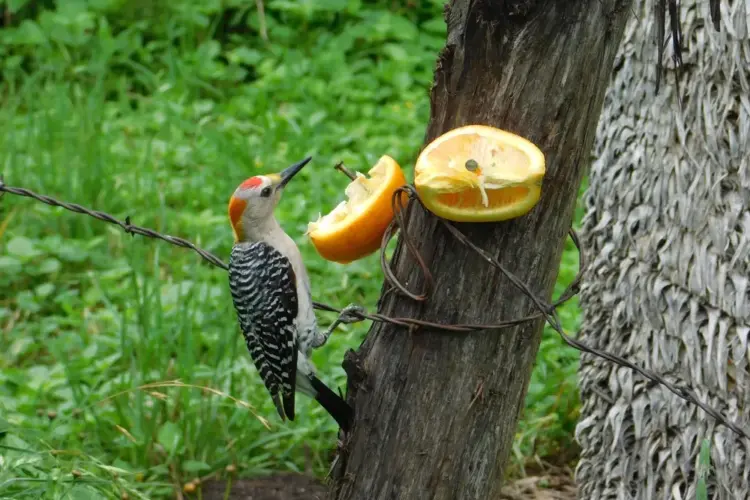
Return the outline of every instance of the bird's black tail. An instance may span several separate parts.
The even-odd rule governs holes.
[[[354,418],[354,411],[341,397],[330,389],[321,381],[313,375],[311,378],[311,384],[316,393],[316,399],[321,405],[337,422],[344,432],[349,432]]]

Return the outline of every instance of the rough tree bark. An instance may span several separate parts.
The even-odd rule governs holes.
[[[431,97],[432,111],[425,141],[458,126],[474,123],[493,125],[523,135],[540,146],[548,162],[541,201],[527,216],[499,224],[459,224],[460,230],[510,268],[539,296],[550,299],[582,175],[586,170],[607,83],[629,11],[631,0],[509,0],[503,1],[455,0],[446,8],[447,44],[438,61]],[[540,320],[511,329],[465,334],[446,334],[425,329],[415,333],[383,324],[374,324],[359,352],[349,356],[349,400],[356,406],[356,425],[343,445],[334,473],[333,499],[498,499],[504,466],[509,453],[544,323]],[[418,236],[417,246],[434,275],[435,290],[427,303],[416,303],[395,293],[386,293],[378,306],[381,313],[447,323],[492,321],[523,316],[533,311],[532,303],[496,271],[461,244],[416,204],[408,219],[409,233]],[[399,242],[392,264],[397,277],[415,291],[420,289],[423,281],[416,263]]]

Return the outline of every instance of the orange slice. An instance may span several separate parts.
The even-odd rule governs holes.
[[[347,200],[342,202],[329,213],[308,224],[308,234],[315,249],[324,259],[344,264],[360,259],[374,252],[380,247],[382,237],[393,218],[392,198],[395,191],[407,183],[400,165],[391,157],[384,154],[368,172],[369,177],[357,172],[356,177],[345,189]]]
[[[539,148],[525,138],[500,129],[482,125],[470,125],[451,130],[436,139],[423,149],[415,165],[415,187],[422,203],[433,213],[446,219],[459,222],[486,222],[506,220],[524,215],[536,204],[540,197],[542,180],[545,173],[545,158]]]

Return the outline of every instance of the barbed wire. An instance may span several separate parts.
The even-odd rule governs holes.
[[[555,309],[577,294],[585,267],[584,255],[576,232],[571,227],[569,234],[579,252],[579,269],[577,275],[557,300],[549,304],[532,292],[520,279],[507,269],[494,257],[468,239],[455,225],[437,216],[438,221],[460,242],[473,250],[488,263],[496,268],[533,302],[538,311],[521,318],[489,324],[444,324],[404,317],[391,317],[377,313],[350,313],[358,319],[385,322],[413,330],[420,327],[453,332],[473,332],[485,330],[506,328],[542,318],[556,331],[567,345],[580,351],[594,355],[623,367],[629,368],[651,381],[663,386],[683,400],[700,408],[722,425],[749,440],[750,436],[746,431],[727,419],[717,410],[700,400],[694,389],[680,386],[667,380],[661,375],[614,354],[587,345],[566,334]],[[405,221],[406,215],[415,202],[421,204],[415,190],[410,184],[395,190],[392,199],[394,218],[383,236],[380,252],[380,262],[386,279],[394,290],[417,301],[427,301],[433,281],[429,270],[408,233]],[[45,204],[58,207],[116,225],[128,233],[162,240],[173,245],[191,249],[214,266],[228,270],[228,266],[219,257],[182,238],[160,233],[151,229],[131,224],[129,217],[122,221],[102,211],[92,210],[77,204],[64,202],[48,196],[39,194],[24,188],[7,186],[0,175],[0,199],[6,193],[34,199]],[[424,275],[425,288],[419,295],[409,291],[396,277],[385,255],[386,246],[398,230],[407,249],[415,259]],[[313,306],[319,310],[340,313],[342,309],[314,301]]]
[[[49,196],[36,193],[28,189],[6,185],[0,176],[0,197],[5,193],[30,198],[51,206],[60,207],[73,212],[90,216],[98,220],[118,226],[126,232],[164,241],[173,245],[193,250],[209,263],[226,271],[229,267],[221,258],[185,239],[158,232],[152,229],[132,224],[129,216],[123,221],[105,212],[89,209],[78,204],[61,201]],[[391,317],[377,313],[361,313],[353,312],[349,314],[362,320],[366,320],[389,323],[394,325],[412,328],[426,327],[456,332],[467,332],[508,327],[541,318],[541,313],[532,314],[525,317],[493,324],[460,324],[448,325],[405,317]],[[381,251],[381,264],[389,282],[416,300],[426,300],[426,294],[423,298],[410,293],[400,284],[391,271],[386,259],[384,249],[403,220],[403,210],[398,210],[398,214],[384,235]],[[555,304],[560,305],[575,295],[574,287],[578,286],[581,271],[585,265],[579,257],[579,273]],[[321,302],[312,302],[317,310],[340,313],[342,309]],[[431,280],[429,271],[420,256],[417,258],[426,276]],[[418,255],[409,239],[409,247]],[[577,247],[578,238],[571,232]],[[584,255],[579,250],[579,256]]]

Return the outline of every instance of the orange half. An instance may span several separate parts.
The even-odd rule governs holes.
[[[383,235],[394,217],[392,198],[395,191],[407,183],[400,165],[391,157],[384,155],[369,171],[367,176],[357,172],[356,177],[345,189],[347,200],[343,201],[329,213],[308,224],[307,234],[316,250],[324,259],[344,264],[363,258],[379,249]]]
[[[459,222],[486,222],[506,220],[526,214],[540,199],[542,180],[545,173],[545,158],[539,148],[525,138],[503,130],[483,125],[471,125],[451,130],[434,140],[422,151],[415,165],[415,188],[422,202],[430,211],[443,218]]]

